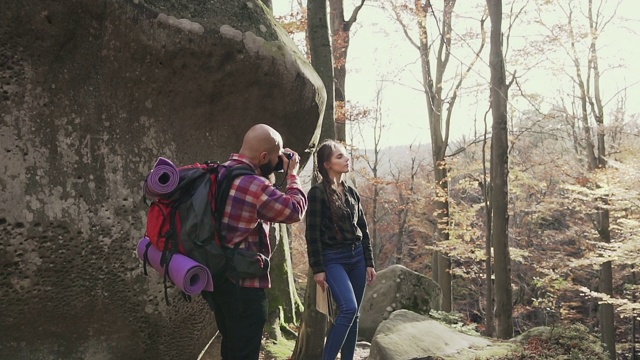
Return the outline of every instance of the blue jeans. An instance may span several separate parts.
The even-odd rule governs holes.
[[[337,250],[328,250],[323,252],[323,259],[327,282],[331,290],[333,298],[338,307],[338,314],[333,325],[328,333],[324,349],[323,360],[335,360],[339,351],[343,360],[352,360],[354,355],[358,332],[359,309],[363,298],[366,282],[366,265],[362,246],[359,244],[352,248]]]

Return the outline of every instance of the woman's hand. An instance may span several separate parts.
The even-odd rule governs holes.
[[[326,291],[327,284],[326,281],[326,274],[325,272],[322,272],[314,274],[314,281],[319,285],[320,285],[324,292],[325,291]]]
[[[370,285],[375,281],[377,275],[375,269],[372,267],[367,267],[367,284]]]

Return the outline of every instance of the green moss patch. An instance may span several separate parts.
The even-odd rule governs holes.
[[[283,338],[279,341],[267,340],[265,343],[265,348],[267,359],[280,360],[286,360],[290,358],[292,353],[295,346],[296,341]]]

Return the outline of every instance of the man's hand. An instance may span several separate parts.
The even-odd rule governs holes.
[[[285,148],[284,151],[285,153],[289,153],[293,155],[290,160],[285,156],[284,155],[280,155],[283,159],[283,168],[287,171],[287,175],[297,175],[299,168],[300,158],[298,154],[294,151],[288,148]]]

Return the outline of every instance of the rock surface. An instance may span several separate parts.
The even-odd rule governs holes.
[[[473,336],[462,333],[427,316],[420,315],[407,310],[399,310],[392,313],[389,319],[381,323],[376,332],[372,342],[368,360],[396,360],[419,359],[465,360],[484,359],[505,355],[517,349],[516,345],[511,343],[492,341],[480,336]]]
[[[317,141],[326,94],[320,79],[259,1],[197,0],[0,0],[0,205],[0,353],[3,359],[195,359],[216,331],[213,316],[200,298],[187,305],[174,290],[170,291],[171,307],[164,304],[161,280],[156,276],[144,277],[134,248],[143,231],[146,208],[140,200],[141,182],[158,156],[164,156],[179,164],[226,159],[229,153],[238,150],[244,133],[253,123],[268,123],[282,132],[285,145],[301,153]]]
[[[400,265],[393,265],[379,272],[375,281],[372,285],[367,287],[360,312],[359,337],[370,343],[379,324],[390,317],[393,312],[402,309],[409,310],[419,314],[428,314],[433,307],[439,307],[441,300],[441,291],[437,283],[427,277]]]

